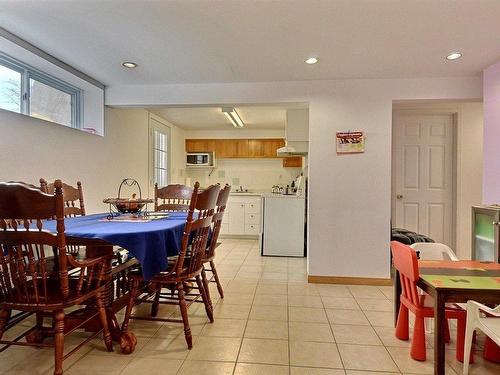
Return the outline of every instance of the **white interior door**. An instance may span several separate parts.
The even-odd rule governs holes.
[[[149,157],[149,172],[150,190],[151,194],[154,193],[154,186],[156,182],[160,187],[168,185],[170,181],[170,154],[171,156],[170,128],[154,116],[150,116],[149,121],[149,132],[150,136],[149,143],[150,156]]]
[[[408,229],[429,236],[437,242],[441,242],[453,247],[453,115],[405,115],[395,114],[393,128],[393,226]]]

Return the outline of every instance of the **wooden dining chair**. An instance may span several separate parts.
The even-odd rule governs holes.
[[[76,188],[70,185],[63,183],[62,185],[62,189],[64,200],[64,214],[66,218],[78,216],[85,216],[85,210],[82,185],[80,181],[77,181],[77,186]],[[54,183],[47,183],[46,179],[40,178],[40,187],[43,192],[50,194],[54,194]]]
[[[83,197],[83,191],[81,182],[77,181],[77,188],[62,182],[62,189],[64,204],[64,217],[68,218],[86,215]],[[44,178],[40,178],[40,188],[42,192],[53,195],[55,190],[54,183],[48,183]],[[76,257],[82,256],[85,249],[84,247],[73,245],[66,245],[66,251]],[[53,268],[57,267],[57,262],[53,262],[48,257],[47,261],[49,266]]]
[[[216,248],[219,245],[218,240],[222,224],[224,214],[231,189],[230,185],[226,184],[224,188],[220,190],[217,200],[216,211],[213,218],[212,231],[203,262],[202,279],[205,285],[205,289],[210,301],[209,282],[214,282],[217,286],[218,292],[221,298],[224,298],[223,288],[218,275],[214,261]],[[206,271],[211,272],[212,276],[211,278],[207,278]]]
[[[400,300],[399,312],[397,321],[395,335],[399,340],[409,340],[409,311],[413,312],[415,316],[414,328],[410,354],[413,359],[421,361],[426,361],[426,352],[424,319],[434,317],[433,301],[429,295],[419,295],[417,288],[417,283],[420,277],[416,252],[409,246],[396,241],[391,241],[391,249],[394,266],[399,272],[402,289]],[[463,363],[465,329],[466,315],[465,311],[447,303],[445,314],[446,319],[457,319],[456,359]]]
[[[201,294],[209,320],[213,323],[213,312],[206,293],[204,285],[201,279],[201,273],[210,230],[218,196],[220,189],[220,185],[213,185],[201,192],[199,190],[199,183],[197,182],[194,187],[190,202],[182,239],[181,248],[178,256],[170,262],[167,270],[156,275],[150,280],[145,280],[139,268],[129,272],[130,286],[130,295],[122,328],[123,332],[128,332],[129,319],[155,320],[184,323],[185,338],[189,349],[192,349],[192,337],[188,318],[187,307],[195,301],[191,300],[186,301],[184,287],[187,282],[195,282]],[[132,316],[133,305],[140,303],[165,304],[179,304],[182,319],[160,318],[153,316]],[[173,296],[169,289],[165,294],[156,292],[171,287],[176,291],[177,296]],[[141,288],[145,283],[145,287]]]
[[[159,188],[157,183],[155,183],[154,211],[167,211],[184,212],[188,212],[190,205],[190,201],[193,194],[193,188],[191,187],[179,184],[174,184]]]
[[[98,257],[82,261],[78,260],[66,251],[65,220],[62,183],[59,179],[54,184],[54,194],[50,195],[39,190],[20,183],[0,183],[0,250],[0,289],[0,344],[43,347],[54,347],[55,359],[54,375],[61,375],[63,360],[103,331],[106,348],[112,352],[112,340],[108,327],[108,322],[104,305],[104,295],[109,265],[109,257]],[[89,337],[69,353],[64,354],[64,337],[90,320],[79,323],[73,319],[70,326],[66,327],[66,320],[72,314],[66,315],[65,310],[88,303],[96,306],[94,313],[89,319],[99,319],[102,329]],[[11,315],[12,310],[34,312],[41,316],[50,311],[53,321],[52,327],[43,327],[43,319],[38,319],[35,327],[28,330],[14,340],[2,340],[3,333]],[[58,267],[57,275],[47,271],[46,262],[46,248],[56,248]],[[53,218],[57,221],[56,234],[44,230],[44,222],[45,218]],[[43,343],[44,336],[53,336],[53,342]],[[67,273],[70,267],[74,270],[71,278]],[[28,340],[29,333],[36,340]],[[19,341],[26,336],[27,342]],[[32,334],[35,331],[41,334],[37,336]]]

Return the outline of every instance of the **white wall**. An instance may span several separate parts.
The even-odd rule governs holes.
[[[265,103],[308,102],[310,114],[309,139],[310,143],[309,164],[309,274],[322,275],[385,278],[389,276],[389,255],[391,196],[391,144],[392,100],[431,99],[473,99],[482,97],[482,85],[480,77],[465,78],[386,79],[252,83],[177,85],[112,86],[106,90],[106,102],[111,105],[133,105],[138,106],[184,104],[188,105],[222,103]],[[357,155],[337,156],[335,152],[334,135],[336,131],[343,131],[357,128],[366,132],[366,153]]]
[[[218,159],[217,166],[213,173],[211,169],[187,169],[187,174],[190,178],[192,182],[198,181],[204,186],[217,183],[223,184],[227,183],[232,185],[235,190],[241,186],[249,190],[264,191],[270,192],[273,185],[278,184],[285,186],[290,184],[301,172],[301,168],[283,168],[282,163],[282,159]]]
[[[477,102],[475,103],[464,103],[460,104],[457,121],[460,125],[459,132],[457,140],[458,144],[458,154],[457,163],[458,177],[461,182],[457,187],[457,253],[460,258],[470,259],[472,254],[471,243],[472,243],[471,218],[471,206],[476,205],[480,205],[482,201],[483,173],[483,102]]]
[[[104,137],[89,134],[52,123],[7,111],[0,110],[0,181],[19,180],[37,185],[40,177],[52,181],[58,178],[74,185],[78,179],[83,183],[85,203],[88,213],[104,212],[108,207],[101,202],[105,197],[116,197],[119,184],[123,178],[130,177],[137,179],[146,193],[148,189],[148,127],[149,113],[142,109],[115,109],[107,108],[105,112],[106,133]],[[181,130],[172,125],[173,143],[173,164],[178,172],[180,164],[184,165],[184,139]]]
[[[483,71],[484,101],[484,146],[483,183],[483,204],[500,204],[500,170],[499,166],[500,154],[500,149],[498,146],[498,140],[500,136],[500,61],[490,66]]]

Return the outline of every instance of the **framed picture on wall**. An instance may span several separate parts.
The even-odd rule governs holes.
[[[352,132],[336,132],[336,148],[337,154],[345,154],[360,153],[364,153],[364,140],[363,131],[358,131]]]

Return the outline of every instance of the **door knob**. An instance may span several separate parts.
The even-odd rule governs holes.
[[[403,199],[403,195],[401,194],[397,194],[396,197],[396,199],[400,200]]]

